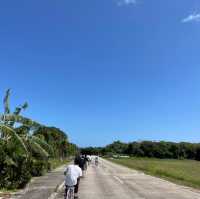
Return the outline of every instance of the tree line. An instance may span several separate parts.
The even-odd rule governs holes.
[[[68,138],[65,132],[55,127],[47,127],[21,115],[28,107],[28,103],[26,102],[21,105],[17,106],[13,112],[10,109],[10,90],[7,90],[3,101],[4,112],[0,116],[0,189],[7,188],[7,189],[22,188],[28,183],[32,176],[41,176],[47,171],[51,170],[55,166],[62,162],[68,157],[75,154],[78,149],[76,145],[69,142]]]
[[[124,155],[139,157],[159,158],[162,159],[189,159],[196,160],[200,161],[200,143],[194,143],[182,142],[178,143],[172,142],[158,141],[160,142],[152,141],[147,141],[135,142],[125,143],[118,141],[116,141],[104,147],[92,147],[82,148],[82,153],[89,154],[101,155],[105,156]]]

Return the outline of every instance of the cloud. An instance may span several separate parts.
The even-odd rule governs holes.
[[[118,3],[119,6],[126,5],[133,5],[137,3],[137,0],[119,0]]]
[[[182,20],[182,23],[186,23],[196,21],[196,22],[200,22],[200,13],[198,14],[192,14]]]

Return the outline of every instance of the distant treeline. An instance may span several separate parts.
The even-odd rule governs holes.
[[[156,158],[167,159],[165,158],[172,159],[188,159],[199,160],[200,162],[200,143],[192,143],[182,142],[178,143],[172,142],[168,142],[162,141],[158,142],[152,141],[147,141],[137,142],[125,143],[118,141],[116,141],[111,144],[104,147],[92,147],[82,148],[82,153],[85,154],[96,154],[106,156],[112,156],[117,154],[133,156],[140,157],[147,157]]]

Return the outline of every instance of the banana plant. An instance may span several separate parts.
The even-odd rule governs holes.
[[[44,141],[40,138],[29,134],[23,134],[19,135],[14,129],[4,124],[0,123],[0,125],[1,139],[8,144],[10,144],[15,143],[18,147],[22,149],[24,155],[28,156],[27,157],[32,155],[33,152],[39,154],[39,156],[45,159],[49,157],[52,153],[53,150],[51,146],[49,145]]]
[[[52,150],[51,146],[46,143],[41,138],[34,136],[30,134],[30,130],[36,129],[42,126],[42,125],[28,118],[24,117],[20,115],[21,111],[26,109],[28,107],[28,103],[27,102],[20,106],[16,107],[16,108],[13,114],[10,113],[10,108],[9,104],[10,96],[10,89],[8,89],[5,96],[3,101],[4,105],[4,114],[0,114],[0,138],[4,141],[9,144],[15,143],[18,147],[22,149],[23,153],[27,156],[31,156],[32,152],[39,154],[42,158],[47,158],[52,154]],[[15,123],[22,125],[18,128],[14,128]],[[17,132],[19,132],[19,128],[22,128],[23,133],[21,134]],[[26,132],[23,128],[24,126],[27,130]]]

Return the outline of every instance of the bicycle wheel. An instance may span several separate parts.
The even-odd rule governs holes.
[[[66,191],[65,190],[65,194],[64,199],[74,199],[74,187],[68,187]]]
[[[70,199],[74,199],[74,188],[71,188],[70,191]]]

